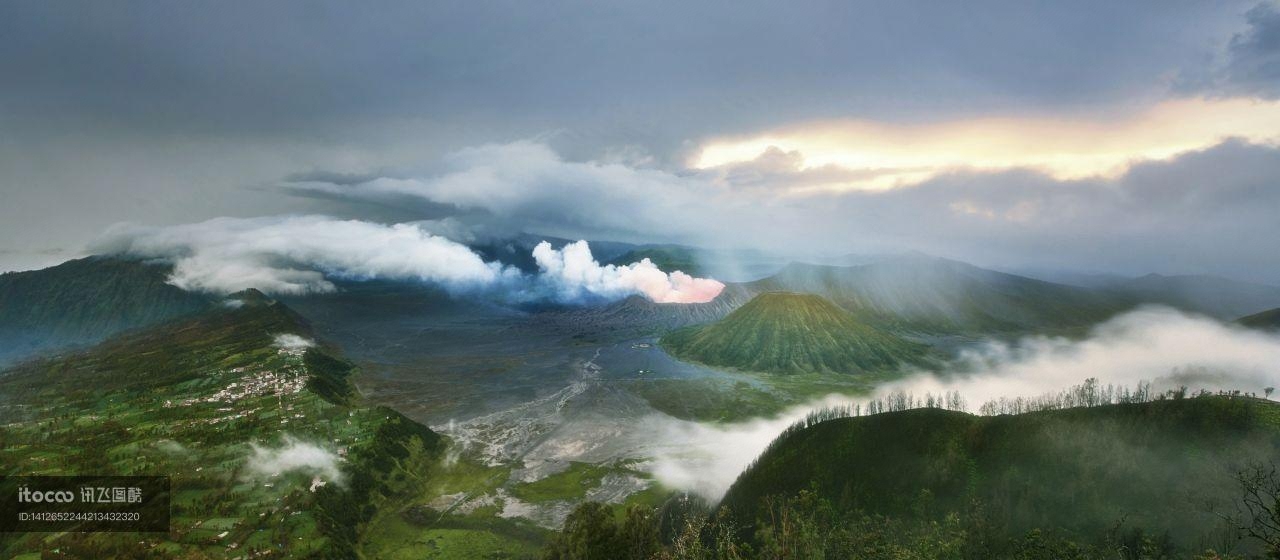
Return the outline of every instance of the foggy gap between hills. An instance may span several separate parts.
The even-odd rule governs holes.
[[[1029,336],[1014,343],[987,341],[965,350],[937,373],[917,371],[880,386],[864,398],[830,395],[790,408],[774,417],[720,425],[682,420],[655,413],[644,420],[642,429],[653,435],[656,452],[649,470],[662,485],[718,501],[741,473],[785,429],[816,410],[842,405],[861,404],[901,391],[920,397],[958,391],[965,400],[968,412],[976,413],[982,404],[1002,398],[1035,397],[1073,387],[1093,377],[1099,384],[1133,388],[1142,382],[1150,382],[1154,393],[1185,386],[1192,391],[1238,390],[1263,396],[1263,390],[1280,382],[1280,334],[1255,331],[1163,307],[1147,307],[1118,316],[1092,329],[1086,337],[1076,340],[1061,337]]]

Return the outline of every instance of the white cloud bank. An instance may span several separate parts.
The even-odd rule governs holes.
[[[249,477],[274,477],[284,473],[297,472],[321,477],[325,480],[340,483],[344,480],[338,464],[339,460],[337,455],[314,444],[302,441],[290,436],[285,436],[280,447],[267,448],[252,443],[252,453],[245,464]]]
[[[1078,385],[1091,377],[1103,384],[1134,387],[1141,381],[1151,381],[1155,390],[1186,386],[1191,389],[1236,390],[1261,394],[1264,387],[1280,384],[1280,335],[1249,331],[1167,309],[1154,308],[1131,312],[1099,326],[1084,341],[1039,337],[1028,338],[1015,345],[990,343],[964,354],[947,375],[919,374],[879,388],[872,398],[902,390],[920,396],[959,391],[973,412],[984,403],[1002,397],[1032,397]],[[783,430],[815,409],[851,403],[848,397],[830,396],[788,410],[776,417],[726,425],[702,424],[655,415],[648,418],[645,429],[656,435],[659,452],[652,466],[654,476],[669,486],[699,494],[713,500],[720,498],[736,478]]]
[[[162,227],[124,225],[113,228],[97,246],[99,251],[173,260],[174,270],[170,282],[183,289],[224,294],[250,288],[278,294],[298,294],[336,290],[325,274],[354,279],[382,278],[429,281],[456,288],[491,283],[510,273],[497,263],[487,263],[465,246],[425,232],[411,224],[385,225],[352,220],[339,220],[318,216],[294,216],[241,219],[218,218],[199,223]]]
[[[955,369],[961,372],[949,377],[919,375],[881,387],[881,394],[901,390],[917,394],[959,391],[964,395],[971,409],[1002,397],[1033,397],[1079,384],[1088,378],[1096,378],[1102,385],[1111,384],[1133,387],[1140,381],[1150,381],[1157,391],[1185,385],[1191,389],[1224,390],[1234,389],[1261,394],[1263,388],[1280,383],[1280,338],[1271,333],[1249,330],[1158,306],[1128,313],[1096,327],[1088,338],[1082,341],[1045,337],[1026,338],[1016,345],[992,342],[962,354]]]
[[[382,224],[317,216],[220,218],[198,223],[164,227],[123,225],[112,228],[94,248],[99,252],[167,260],[175,265],[169,282],[186,290],[225,294],[253,287],[272,294],[324,293],[337,290],[330,278],[412,280],[439,284],[453,291],[501,290],[512,299],[540,299],[548,297],[563,302],[578,302],[589,296],[611,300],[638,293],[660,303],[687,303],[711,301],[725,287],[716,280],[694,278],[677,270],[666,274],[647,259],[626,266],[600,265],[593,257],[586,241],[577,241],[557,251],[544,241],[533,252],[542,272],[535,278],[524,277],[518,270],[498,262],[486,262],[467,246],[428,232],[420,224]]]

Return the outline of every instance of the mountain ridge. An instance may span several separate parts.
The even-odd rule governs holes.
[[[196,313],[214,305],[215,299],[205,295],[185,291],[168,283],[168,265],[107,256],[93,256],[69,261],[40,270],[0,274],[0,365],[50,350],[94,344],[118,333],[151,326]]]
[[[1251,315],[1239,318],[1236,322],[1244,326],[1257,329],[1272,330],[1280,329],[1280,307],[1272,309]]]

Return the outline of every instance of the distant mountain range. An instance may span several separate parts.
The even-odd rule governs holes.
[[[886,259],[870,264],[846,267],[792,264],[774,276],[748,284],[747,288],[757,292],[781,290],[822,295],[851,311],[901,320],[911,328],[922,331],[977,333],[1071,328],[1093,325],[1137,304],[1138,300],[1120,295],[1051,283],[983,269],[961,262],[925,256],[908,255]]]
[[[1106,285],[1101,288],[1147,303],[1158,303],[1227,320],[1258,312],[1265,309],[1280,307],[1280,287],[1252,283],[1205,275],[1187,275],[1169,276],[1150,274],[1144,276]]]
[[[816,295],[781,292],[762,293],[718,322],[676,330],[661,338],[661,344],[675,357],[705,364],[751,371],[789,374],[817,372],[851,374],[894,370],[902,363],[921,362],[927,348],[865,324],[849,312]]]

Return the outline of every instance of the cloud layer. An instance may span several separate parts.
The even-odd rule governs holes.
[[[1005,397],[1032,397],[1078,384],[1091,377],[1102,383],[1135,387],[1139,381],[1150,381],[1160,391],[1185,385],[1192,389],[1232,390],[1261,393],[1263,388],[1280,382],[1280,338],[1276,334],[1253,331],[1158,306],[1125,314],[1096,327],[1087,339],[1076,341],[1064,338],[1030,337],[1012,345],[994,341],[963,353],[948,376],[920,375],[878,388],[879,395],[901,390],[918,394],[960,391],[974,410],[983,403]]]
[[[587,241],[578,241],[556,250],[545,240],[532,251],[540,272],[530,278],[499,262],[486,262],[466,245],[426,232],[430,224],[382,224],[317,216],[286,216],[245,219],[221,218],[193,224],[164,227],[124,225],[113,228],[94,246],[97,252],[171,261],[174,266],[169,282],[186,290],[225,294],[252,288],[275,294],[303,294],[335,291],[334,279],[362,280],[375,279],[407,280],[438,284],[455,292],[488,291],[507,301],[553,300],[564,303],[615,299],[638,294],[658,303],[691,303],[711,301],[725,286],[712,279],[695,278],[678,271],[664,272],[647,259],[627,265],[602,265],[594,259]],[[291,349],[303,340],[277,339],[278,346]]]
[[[447,153],[522,138],[548,138],[566,163],[601,163],[576,167],[579,181],[600,182],[602,203],[634,221],[619,228],[616,216],[555,208],[540,217],[530,199],[473,198],[458,190],[433,194],[547,226],[539,231],[593,228],[589,239],[637,232],[679,242],[691,223],[681,205],[723,195],[717,188],[695,188],[686,197],[683,164],[712,138],[738,138],[813,122],[874,121],[896,126],[988,119],[1048,118],[1063,121],[1104,122],[1187,95],[1275,97],[1276,3],[1251,0],[1216,2],[1082,2],[1016,4],[984,0],[953,7],[918,1],[856,5],[835,1],[784,3],[753,1],[734,11],[717,4],[630,3],[612,10],[584,10],[578,2],[441,4],[392,0],[378,10],[287,1],[262,7],[141,2],[126,11],[107,6],[30,2],[0,7],[0,72],[9,79],[0,91],[0,196],[0,268],[35,267],[48,261],[20,254],[61,247],[71,254],[109,223],[127,220],[167,223],[290,212],[329,214],[381,212],[380,220],[400,222],[437,217],[450,206],[404,208],[400,198],[346,205],[316,197],[302,202],[259,187],[285,176],[346,185],[387,177],[436,178],[457,167],[477,169],[459,181],[484,179],[484,166],[438,163]],[[902,232],[873,223],[877,205],[858,199],[848,204],[871,209],[844,220],[866,226],[859,232],[831,231],[829,215],[796,221],[774,207],[793,228],[813,227],[813,236],[760,234],[781,247],[805,247],[885,231],[879,242],[906,250]],[[809,165],[801,172],[775,168],[754,180],[747,164],[737,166],[733,188],[851,184],[868,178]],[[618,176],[633,184],[638,169],[655,194],[641,206],[610,202]],[[759,212],[710,205],[748,227],[771,224],[768,205]],[[565,165],[556,165],[553,173],[529,175],[553,192],[594,192],[580,184],[561,188]],[[932,244],[985,248],[985,240],[943,233],[923,236]],[[489,168],[497,182],[521,182],[528,160]],[[1238,182],[1235,169],[1217,168],[1225,183]],[[819,154],[802,154],[801,161],[820,162]],[[695,204],[693,215],[715,218]],[[671,204],[658,200],[674,190]]]
[[[922,373],[878,388],[872,398],[903,391],[919,396],[958,391],[975,413],[983,403],[1005,397],[1034,397],[1068,388],[1095,377],[1103,385],[1112,384],[1134,388],[1141,381],[1152,382],[1155,391],[1185,386],[1193,390],[1239,390],[1261,394],[1264,387],[1280,384],[1280,336],[1242,329],[1167,309],[1155,308],[1132,312],[1098,326],[1086,339],[1075,341],[1059,338],[1031,337],[1014,345],[992,342],[967,352],[943,374]],[[728,425],[700,424],[654,415],[646,427],[667,450],[659,454],[651,468],[660,481],[675,488],[696,492],[710,499],[719,499],[740,473],[783,430],[813,410],[852,401],[846,397],[830,396],[787,411],[775,418]]]
[[[753,163],[772,149],[797,159],[790,164],[802,170],[831,167],[845,173],[832,175],[830,183],[801,185],[805,188],[835,190],[882,189],[914,185],[949,172],[970,170],[988,172],[1015,169],[1035,170],[1060,181],[1122,176],[1133,163],[1171,158],[1182,153],[1209,148],[1231,137],[1257,142],[1280,140],[1280,102],[1266,102],[1254,99],[1190,98],[1169,100],[1130,114],[1109,115],[1105,118],[999,116],[907,125],[863,120],[835,120],[800,124],[750,137],[713,140],[702,147],[693,167],[704,169]]]
[[[355,184],[305,183],[290,188],[355,202],[402,195],[461,209],[455,222],[478,228],[492,224],[568,237],[702,244],[771,250],[803,258],[803,254],[917,250],[994,267],[1023,266],[1072,268],[1130,273],[1212,273],[1280,283],[1280,257],[1269,240],[1280,237],[1280,223],[1273,216],[1280,203],[1280,147],[1232,140],[1162,161],[1131,162],[1124,174],[1062,181],[1032,170],[949,171],[910,187],[877,192],[834,192],[810,187],[859,179],[858,171],[834,167],[806,168],[802,155],[769,149],[754,161],[683,174],[602,161],[568,162],[545,144],[527,141],[467,149],[448,157],[441,172],[414,178],[382,178]]]
[[[384,278],[435,282],[455,289],[493,283],[505,275],[515,274],[496,263],[487,263],[465,246],[427,233],[410,224],[384,225],[351,220],[338,220],[315,216],[241,219],[219,218],[199,223],[166,227],[122,226],[112,229],[94,248],[99,252],[174,260],[171,283],[184,289],[224,294],[250,288],[278,294],[299,294],[334,291],[335,287],[325,276],[355,279]]]

